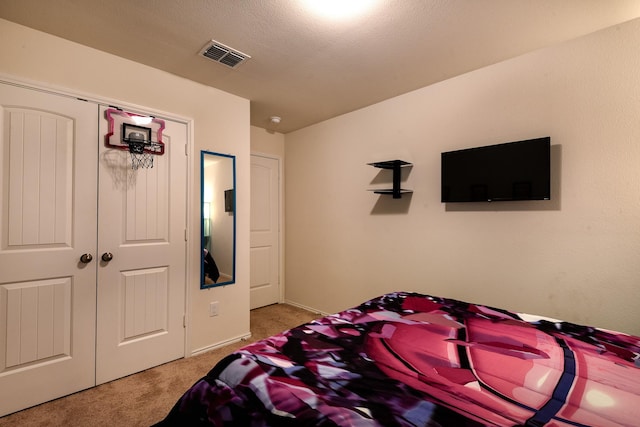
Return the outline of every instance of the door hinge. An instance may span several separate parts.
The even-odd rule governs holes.
[[[186,227],[184,230],[184,239],[186,243],[188,240],[188,234],[187,230],[188,231]]]
[[[183,328],[186,328],[186,315],[183,315]]]
[[[185,156],[188,156],[188,144],[185,144]]]

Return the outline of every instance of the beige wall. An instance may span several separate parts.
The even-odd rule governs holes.
[[[284,158],[285,152],[285,135],[281,133],[269,131],[265,129],[254,126],[251,126],[250,136],[251,134],[251,149],[252,153],[266,154],[277,157]]]
[[[193,183],[189,196],[191,207],[189,222],[189,254],[200,254],[199,222],[200,208],[200,150],[209,150],[237,156],[237,284],[206,290],[199,290],[199,257],[192,256],[189,262],[190,321],[189,352],[207,348],[249,334],[249,268],[249,179],[250,146],[249,101],[227,93],[180,78],[176,76],[5,21],[0,19],[0,73],[24,81],[33,82],[77,94],[89,94],[101,99],[116,100],[168,113],[193,120],[193,136],[194,148],[191,163]],[[208,306],[211,301],[219,301],[219,317],[208,317]]]
[[[409,290],[472,301],[640,334],[640,172],[640,63],[640,20],[636,20],[582,38],[506,61],[286,135],[286,299],[325,312],[335,312],[391,290]],[[551,135],[553,148],[552,201],[454,205],[440,204],[440,152],[530,138]],[[379,181],[378,171],[365,163],[397,157],[414,163],[403,186],[414,190],[413,196],[395,200],[365,191]]]

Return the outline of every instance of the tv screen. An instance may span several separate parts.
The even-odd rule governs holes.
[[[518,200],[550,200],[550,137],[534,139],[446,152],[441,153],[441,202],[505,201]]]

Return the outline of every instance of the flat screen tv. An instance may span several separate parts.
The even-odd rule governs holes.
[[[441,202],[509,201],[516,200],[550,200],[550,137],[540,138],[441,153]]]

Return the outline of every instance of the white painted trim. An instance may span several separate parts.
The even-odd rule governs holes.
[[[194,150],[194,146],[195,124],[193,119],[190,119],[187,124],[187,182],[186,195],[187,201],[186,224],[186,251],[185,304],[185,324],[184,356],[188,357],[191,346],[191,319],[192,317],[191,284],[196,283],[200,283],[199,268],[197,274],[197,278],[194,278],[192,272],[192,261],[193,257],[200,257],[200,253],[194,253],[194,246],[191,241],[193,232],[200,229],[199,223],[195,225],[191,214],[194,201],[192,196],[195,183]]]
[[[334,313],[332,313],[324,312],[320,310],[300,304],[290,300],[285,300],[284,303],[293,306],[312,312],[320,315],[325,316],[329,315]]]
[[[194,119],[168,112],[110,98],[97,96],[79,91],[72,91],[67,88],[43,82],[25,79],[3,73],[0,73],[0,82],[12,85],[57,95],[80,99],[102,105],[116,106],[127,110],[136,113],[150,114],[156,117],[163,118],[186,124],[193,122]]]
[[[186,250],[185,271],[185,338],[183,354],[187,357],[190,346],[190,326],[191,302],[190,297],[191,293],[189,284],[192,283],[190,257],[195,256],[190,244],[191,230],[199,229],[199,224],[195,229],[191,220],[192,204],[191,191],[195,178],[195,173],[193,165],[194,143],[193,139],[194,131],[194,119],[155,109],[113,99],[101,97],[77,91],[71,91],[67,88],[43,82],[20,78],[4,73],[0,73],[0,83],[76,99],[80,99],[100,105],[117,106],[132,112],[147,114],[185,124],[187,128],[187,188],[185,225],[187,236],[185,243]]]
[[[245,341],[251,338],[251,333],[247,333],[239,336],[210,345],[197,349],[193,350],[188,357],[191,357],[221,348],[226,346],[232,344],[242,341]]]
[[[285,212],[284,177],[284,158],[279,155],[265,153],[261,152],[251,151],[249,156],[255,156],[278,160],[278,165],[279,181],[278,186],[279,190],[278,213],[279,243],[279,295],[278,302],[282,304],[285,300],[285,232],[284,223]]]

